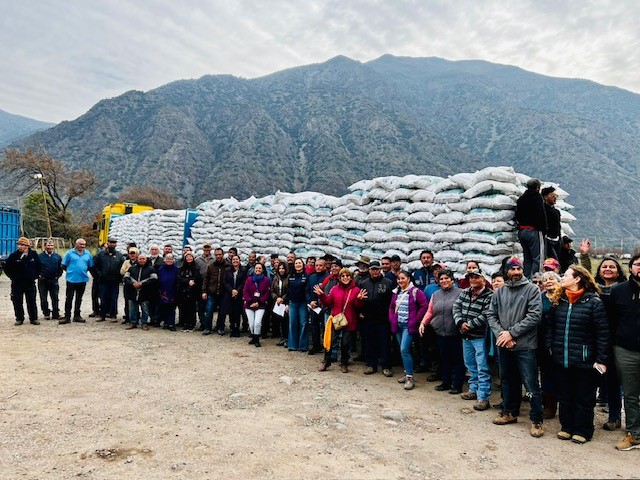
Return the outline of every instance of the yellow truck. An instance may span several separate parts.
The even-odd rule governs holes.
[[[113,203],[104,207],[99,227],[99,245],[102,245],[107,242],[111,225],[112,219],[123,215],[139,213],[148,210],[153,210],[154,208],[150,206],[131,203]]]

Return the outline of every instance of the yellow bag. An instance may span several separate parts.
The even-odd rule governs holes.
[[[325,330],[323,340],[323,345],[325,349],[325,350],[330,351],[332,346],[332,328],[333,324],[332,320],[332,316],[330,316],[327,321],[325,326]]]

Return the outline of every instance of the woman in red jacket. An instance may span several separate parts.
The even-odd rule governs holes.
[[[326,371],[331,364],[331,351],[336,343],[340,341],[341,359],[340,357],[341,373],[348,373],[349,351],[353,336],[357,330],[358,309],[362,307],[362,300],[366,298],[366,291],[359,288],[354,284],[352,272],[347,268],[340,269],[338,284],[331,289],[327,296],[319,286],[314,286],[314,290],[323,304],[331,308],[331,315],[344,314],[348,322],[347,326],[340,330],[341,336],[338,332],[334,331],[332,335],[332,349],[325,350],[324,360],[319,371]]]

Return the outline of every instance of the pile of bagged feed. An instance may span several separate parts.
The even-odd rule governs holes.
[[[293,250],[300,257],[319,256],[328,253],[348,261],[354,261],[363,256],[376,259],[397,254],[412,268],[418,268],[420,251],[433,250],[437,261],[446,262],[454,271],[463,271],[465,261],[474,259],[489,273],[496,271],[503,257],[521,252],[513,222],[516,200],[525,190],[524,184],[531,177],[515,173],[511,167],[490,167],[473,173],[461,173],[445,178],[424,175],[390,176],[360,181],[350,186],[348,195],[336,197],[315,192],[287,193],[280,192],[260,198],[251,197],[241,201],[231,198],[204,202],[197,207],[198,214],[187,242],[199,252],[206,241],[226,249],[235,245],[244,256],[251,250],[259,254],[277,253],[282,256]],[[111,233],[121,242],[133,240],[144,248],[154,243],[182,244],[184,211],[155,211],[116,218]],[[569,223],[576,219],[569,211],[572,207],[563,200],[569,195],[556,184],[543,181],[543,186],[555,185],[561,214],[563,234],[574,236]]]

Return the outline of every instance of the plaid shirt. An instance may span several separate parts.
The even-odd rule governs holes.
[[[471,287],[462,291],[455,303],[453,307],[453,315],[456,326],[460,328],[465,321],[471,329],[464,334],[462,338],[482,338],[485,336],[488,322],[487,315],[493,293],[491,289],[485,287],[483,291],[477,297],[473,298],[473,290]]]

